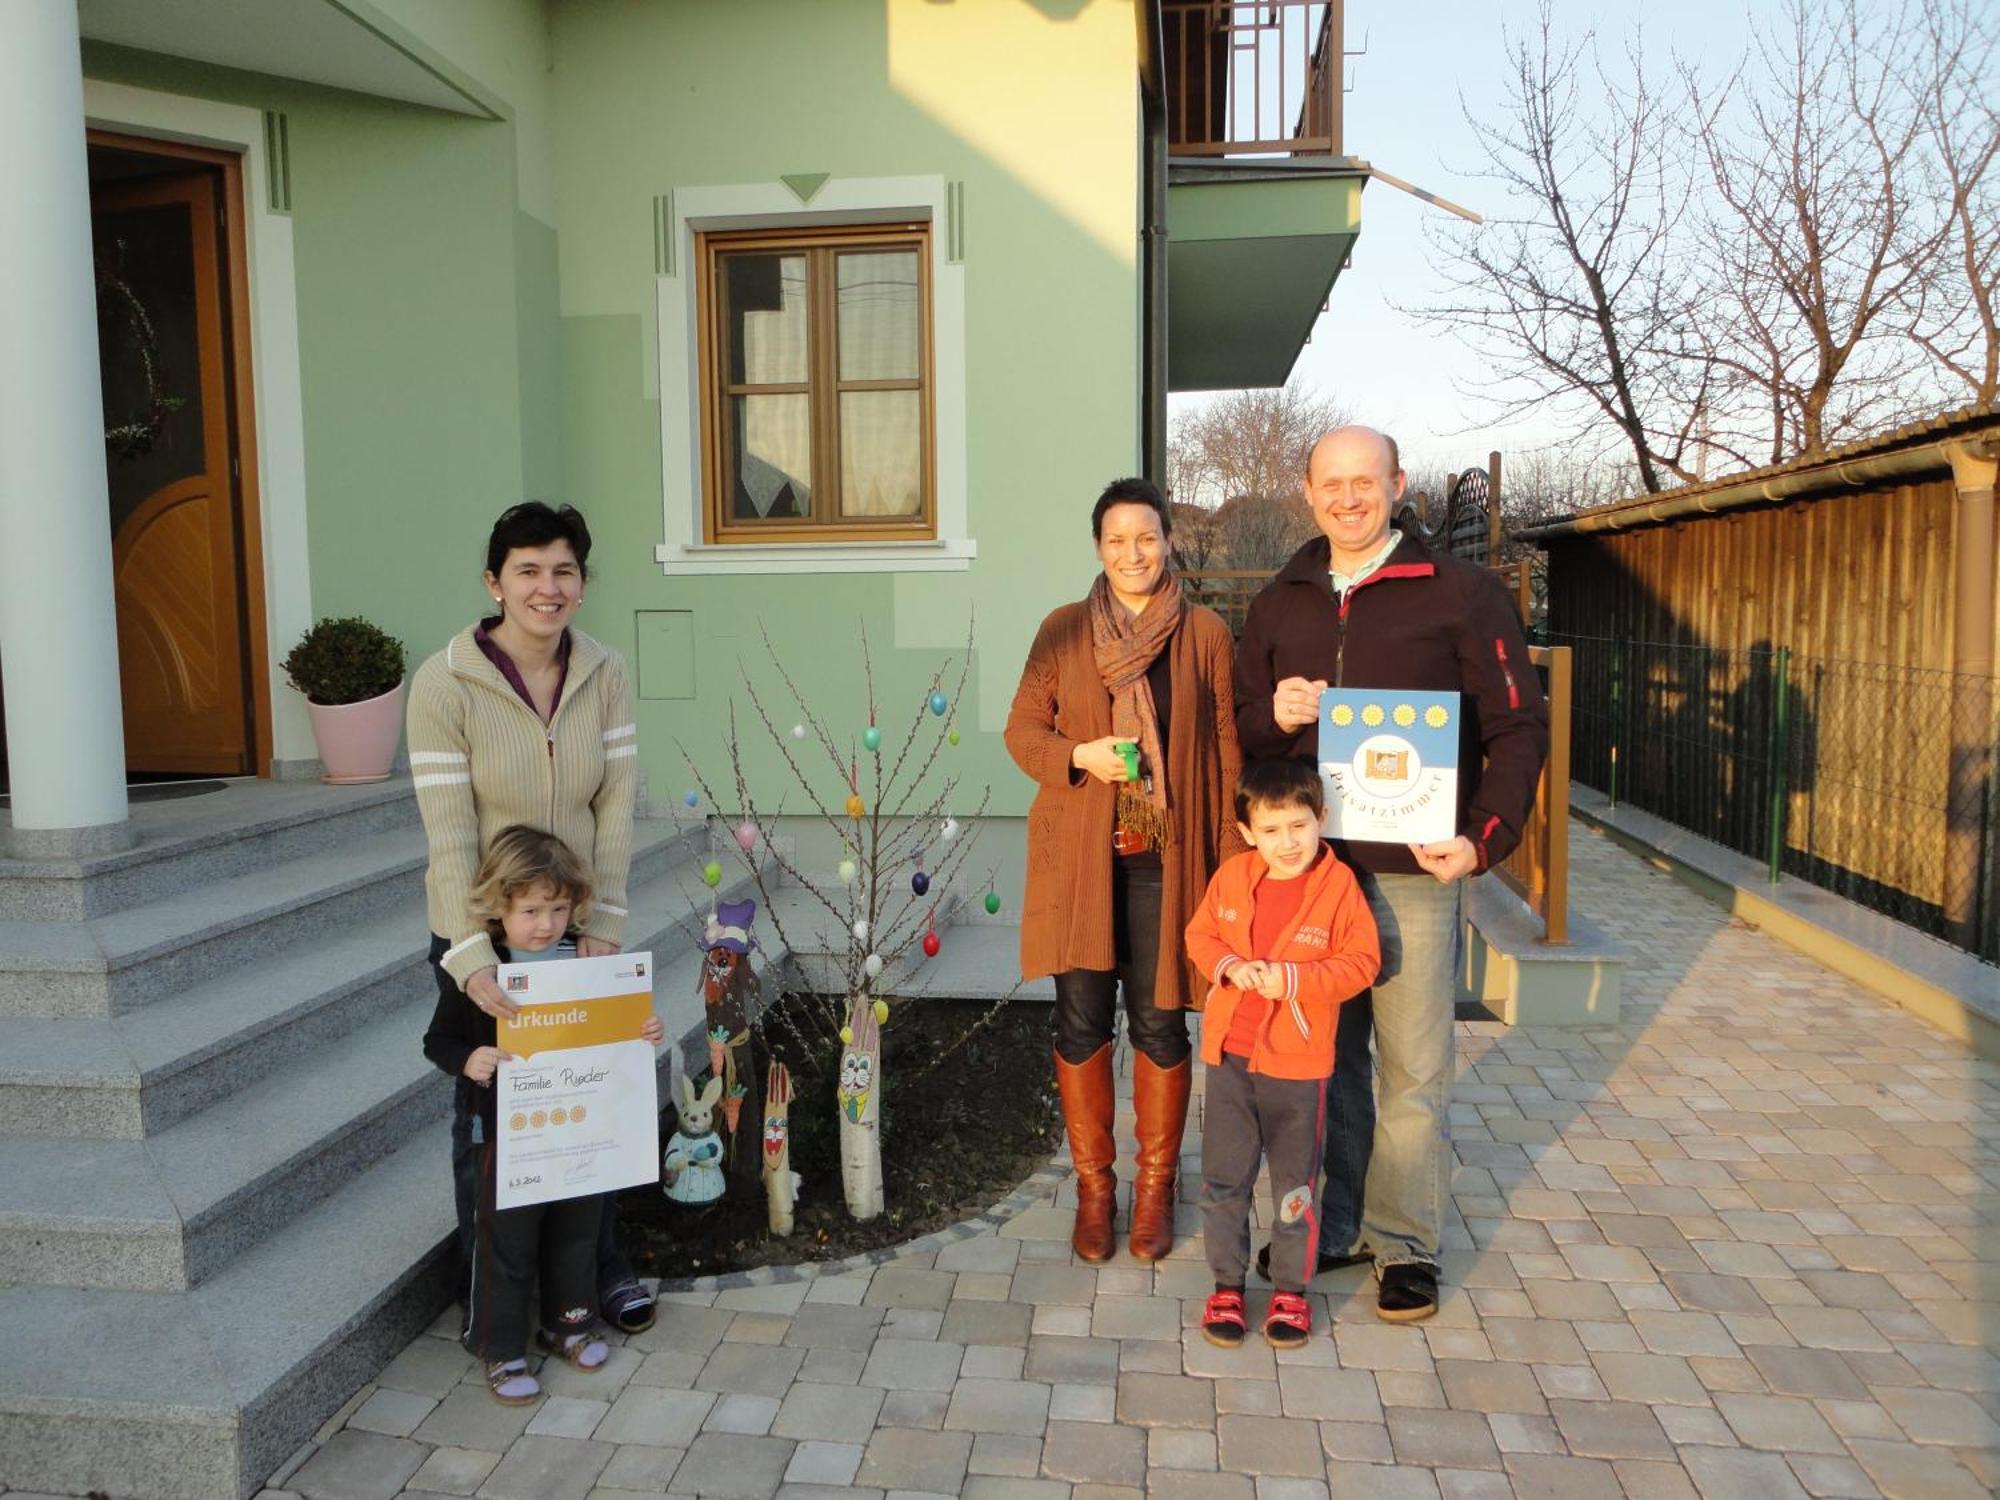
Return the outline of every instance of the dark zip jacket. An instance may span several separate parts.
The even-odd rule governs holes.
[[[455,1081],[455,1107],[460,1114],[476,1114],[485,1122],[484,1140],[493,1141],[496,1122],[495,1090],[492,1084],[477,1084],[463,1074],[465,1065],[476,1048],[497,1045],[497,1023],[454,983],[438,962],[445,948],[445,939],[433,934],[431,960],[439,994],[433,1017],[421,1044],[424,1056]],[[560,958],[576,958],[576,934],[568,933],[542,955]],[[514,961],[505,942],[496,935],[491,938],[498,961],[503,964]]]
[[[1406,531],[1385,564],[1340,597],[1331,590],[1328,541],[1320,536],[1305,544],[1254,600],[1236,649],[1234,680],[1237,728],[1244,757],[1316,758],[1317,726],[1287,734],[1273,720],[1273,694],[1278,681],[1293,676],[1353,687],[1461,692],[1467,711],[1461,716],[1458,829],[1478,850],[1481,871],[1506,858],[1518,843],[1533,802],[1548,743],[1546,704],[1512,602],[1500,582],[1484,569],[1433,550]],[[1419,868],[1407,845],[1354,841],[1335,845],[1349,864],[1378,873],[1415,873]]]

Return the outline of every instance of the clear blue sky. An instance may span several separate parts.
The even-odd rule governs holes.
[[[1524,421],[1505,429],[1485,424],[1478,403],[1458,394],[1451,378],[1477,375],[1478,361],[1449,334],[1414,325],[1395,305],[1425,302],[1439,291],[1422,225],[1443,212],[1377,181],[1364,190],[1361,233],[1351,268],[1342,274],[1291,379],[1337,397],[1361,420],[1396,434],[1410,468],[1464,467],[1496,447],[1507,451],[1559,441],[1568,434],[1550,422]],[[1388,172],[1482,213],[1498,209],[1497,189],[1466,174],[1482,159],[1460,105],[1489,111],[1500,97],[1504,69],[1503,24],[1533,28],[1535,0],[1429,0],[1425,5],[1348,0],[1347,47],[1368,52],[1350,60],[1344,147]],[[1681,0],[1671,7],[1631,0],[1555,0],[1554,16],[1559,35],[1595,28],[1608,60],[1619,61],[1627,34],[1643,15],[1648,52],[1662,81],[1671,76],[1672,51],[1716,69],[1740,55],[1750,17],[1775,18],[1776,0]],[[1178,412],[1202,397],[1173,397],[1170,408]]]

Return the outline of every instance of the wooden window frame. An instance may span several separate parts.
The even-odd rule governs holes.
[[[926,220],[807,229],[699,231],[695,239],[704,543],[721,545],[856,542],[931,542],[938,538],[931,224]],[[808,378],[803,382],[762,385],[732,383],[728,378],[726,312],[717,271],[723,254],[803,252],[807,261]],[[914,379],[840,381],[838,375],[836,257],[858,249],[914,250],[918,266],[918,376]],[[730,517],[728,505],[734,475],[728,469],[727,403],[731,395],[805,393],[809,402],[814,519],[746,522]],[[913,389],[919,394],[921,512],[918,517],[840,518],[839,396],[844,392]]]

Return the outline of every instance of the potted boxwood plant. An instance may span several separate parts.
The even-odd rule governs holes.
[[[405,656],[403,644],[363,618],[322,619],[307,632],[281,664],[292,686],[305,696],[326,782],[337,786],[385,781],[392,771],[402,729]]]

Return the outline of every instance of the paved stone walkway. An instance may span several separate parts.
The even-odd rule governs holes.
[[[1634,947],[1621,1026],[1580,1032],[1462,1025],[1447,1301],[1428,1325],[1381,1324],[1358,1269],[1315,1283],[1316,1338],[1298,1353],[1213,1350],[1192,1325],[1208,1287],[1192,1204],[1182,1204],[1175,1256],[1159,1266],[1073,1264],[1064,1189],[998,1230],[882,1266],[795,1283],[678,1295],[596,1375],[545,1369],[552,1396],[525,1411],[490,1402],[445,1319],[415,1342],[279,1475],[264,1500],[442,1494],[524,1500],[666,1494],[705,1497],[960,1495],[1029,1500],[1368,1497],[1918,1497],[1986,1496],[2000,1487],[2000,1072],[1884,1002],[1704,904],[1668,878],[1577,827],[1575,900]]]

